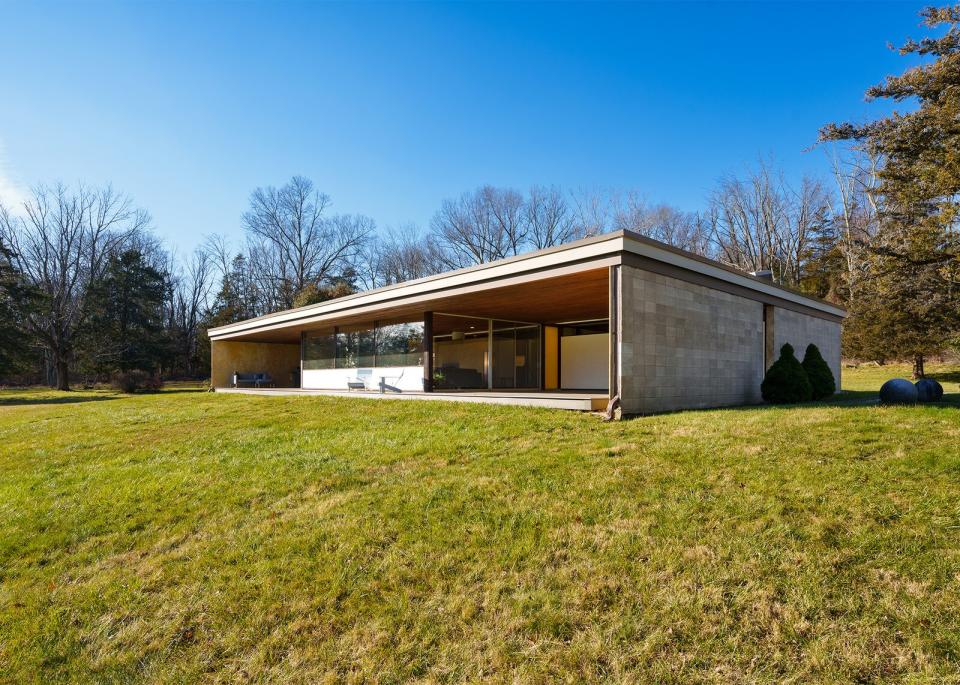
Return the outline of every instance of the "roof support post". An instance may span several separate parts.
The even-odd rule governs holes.
[[[423,372],[423,388],[424,392],[433,392],[433,311],[426,311],[424,315],[423,342],[423,360],[422,364]]]
[[[610,399],[606,411],[606,420],[612,420],[615,415],[615,410],[622,404],[620,399],[622,370],[620,342],[621,338],[621,265],[613,265],[608,267],[609,279],[609,294],[608,298],[609,310],[609,395]]]

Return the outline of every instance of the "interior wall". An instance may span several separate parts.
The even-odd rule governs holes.
[[[562,389],[606,389],[608,385],[609,357],[609,333],[566,336],[560,337],[560,385]]]
[[[291,371],[300,369],[300,344],[264,343],[213,340],[211,344],[211,387],[231,387],[233,372],[248,373],[268,373],[272,376],[276,387],[294,387]]]

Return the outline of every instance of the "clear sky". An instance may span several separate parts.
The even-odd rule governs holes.
[[[205,233],[241,234],[240,217],[255,186],[283,184],[293,174],[307,175],[333,199],[333,211],[367,213],[382,227],[412,222],[425,227],[442,200],[485,183],[524,189],[532,184],[557,184],[567,188],[619,187],[640,190],[649,200],[697,210],[720,175],[741,171],[759,156],[773,156],[794,179],[805,173],[828,175],[824,151],[806,152],[821,125],[835,119],[865,120],[887,112],[886,104],[864,102],[864,88],[910,64],[886,46],[923,33],[917,14],[924,3],[790,4],[471,4],[117,3],[0,3],[0,195],[10,200],[36,182],[112,183],[153,214],[158,233],[182,252],[193,248]]]

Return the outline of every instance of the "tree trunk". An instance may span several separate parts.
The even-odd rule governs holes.
[[[913,379],[920,379],[924,377],[924,355],[915,355],[914,359],[913,368]]]
[[[69,383],[69,370],[67,360],[58,359],[56,362],[56,389],[59,390],[66,391],[70,390]]]

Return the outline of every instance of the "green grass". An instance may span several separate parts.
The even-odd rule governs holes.
[[[891,364],[885,365],[865,364],[854,368],[843,368],[841,372],[843,376],[843,388],[852,391],[870,391],[872,396],[876,397],[876,392],[885,381],[895,377],[911,379],[912,366],[908,364]],[[925,364],[925,375],[940,382],[946,393],[960,393],[960,365],[930,362]]]
[[[0,392],[0,682],[574,682],[599,680],[654,683],[960,682],[960,405],[956,394],[937,407],[883,408],[865,402],[890,370],[845,369],[846,399],[797,407],[697,411],[604,424],[594,415],[508,407],[305,397],[274,398],[181,391],[129,398],[106,392]]]

